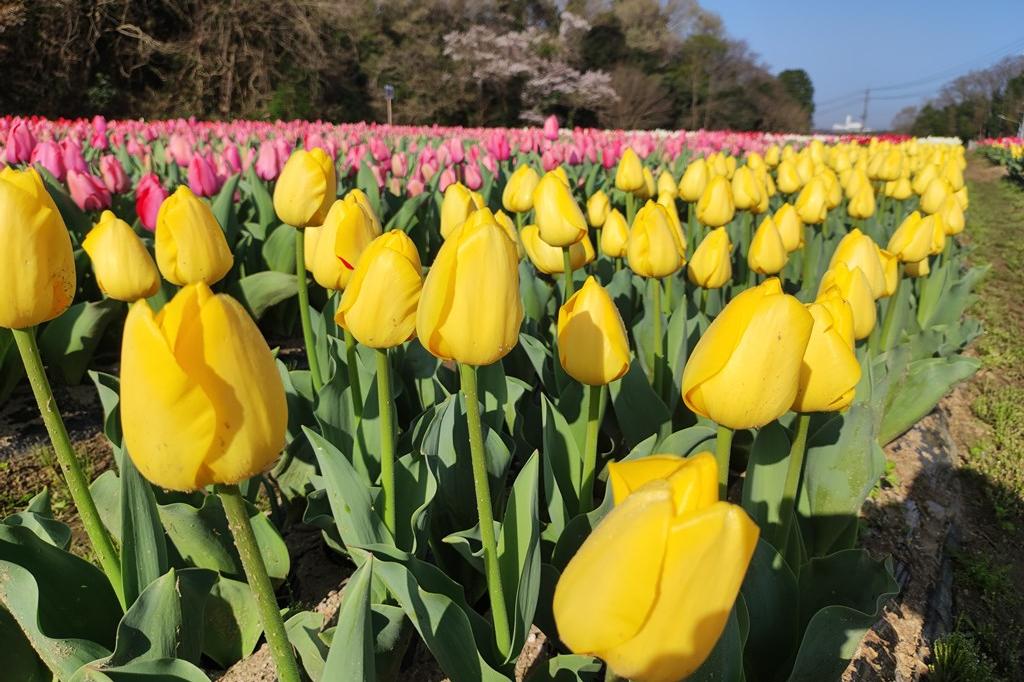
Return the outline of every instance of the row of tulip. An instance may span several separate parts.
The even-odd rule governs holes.
[[[1005,137],[1001,138],[985,138],[978,143],[984,155],[992,162],[1007,168],[1009,176],[1017,182],[1024,184],[1024,138]]]
[[[0,259],[0,327],[8,328],[3,367],[26,370],[102,572],[68,552],[69,529],[51,518],[45,493],[0,526],[0,630],[24,679],[119,679],[134,674],[195,681],[246,656],[265,635],[282,680],[401,679],[409,647],[425,646],[452,681],[510,679],[533,626],[547,635],[553,655],[534,666],[533,679],[734,680],[838,680],[862,636],[897,589],[890,567],[857,547],[858,511],[885,468],[882,447],[909,428],[978,363],[959,354],[980,329],[962,317],[981,269],[966,269],[955,236],[966,227],[963,147],[915,140],[812,140],[732,150],[671,150],[667,136],[639,154],[642,135],[600,131],[482,131],[474,150],[503,135],[513,140],[506,159],[465,161],[447,185],[433,172],[420,193],[403,192],[361,158],[354,173],[342,148],[293,148],[272,180],[240,167],[214,192],[191,190],[159,133],[141,158],[126,149],[148,125],[126,121],[104,132],[123,130],[129,183],[163,192],[150,227],[132,199],[84,211],[41,159],[21,158],[0,172],[0,228],[13,256]],[[130,303],[120,342],[120,377],[93,371],[117,468],[89,483],[80,470],[52,400],[40,353],[69,380],[80,377],[121,301]],[[336,619],[290,604],[282,616],[274,590],[290,573],[281,528],[296,515],[321,530],[326,544],[355,567]],[[589,140],[618,147],[613,165],[593,160],[548,165],[543,154]],[[226,129],[258,135],[262,124],[196,125],[188,167],[210,142],[229,157]],[[424,157],[458,146],[422,130],[391,140],[422,171]],[[273,352],[263,335],[301,328],[305,357]],[[62,143],[99,123],[61,122]],[[477,167],[483,180],[472,188],[467,168]]]

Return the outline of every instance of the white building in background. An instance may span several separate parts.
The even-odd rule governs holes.
[[[853,119],[851,115],[847,114],[844,122],[832,124],[832,130],[837,132],[846,133],[855,133],[870,132],[870,129],[864,127],[863,122]]]

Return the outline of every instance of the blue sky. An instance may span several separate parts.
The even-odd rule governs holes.
[[[868,125],[874,128],[887,128],[894,114],[907,105],[920,104],[950,79],[967,71],[988,66],[1004,56],[1024,53],[1024,0],[932,0],[846,0],[786,0],[779,2],[748,0],[701,0],[701,6],[722,16],[728,35],[745,40],[774,73],[787,68],[803,68],[809,73],[815,86],[816,126],[829,127],[849,114],[859,119],[863,106],[863,89],[871,87],[899,86],[876,91],[869,104]]]

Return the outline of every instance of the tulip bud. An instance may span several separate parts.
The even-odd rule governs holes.
[[[307,267],[318,284],[328,290],[344,290],[350,282],[356,265],[367,246],[381,234],[359,204],[355,196],[350,193],[344,199],[335,201],[320,227],[307,228],[306,239],[307,254],[306,261]]]
[[[729,182],[725,177],[717,176],[710,180],[697,205],[696,213],[698,221],[709,227],[721,227],[732,221],[735,213],[732,190]]]
[[[794,207],[788,203],[784,203],[774,214],[773,219],[781,237],[785,248],[790,253],[803,247],[805,242],[804,227],[803,223]]]
[[[919,195],[923,195],[931,182],[939,176],[939,169],[933,164],[929,163],[918,171],[912,182],[912,186],[913,192]]]
[[[687,275],[690,282],[703,288],[710,289],[719,288],[731,280],[732,275],[731,254],[733,246],[724,227],[715,229],[705,236],[694,252],[688,267]]]
[[[850,268],[840,260],[828,269],[823,276],[819,287],[818,300],[830,289],[835,288],[841,297],[849,303],[853,313],[854,329],[854,337],[857,341],[870,335],[876,323],[876,309],[875,300],[870,283],[867,278],[859,267]]]
[[[916,277],[914,278],[924,277],[928,275],[930,271],[929,262],[927,258],[922,259],[921,261],[906,263],[904,270],[905,274],[909,277]]]
[[[15,329],[28,328],[57,317],[69,307],[74,297],[77,284],[74,258],[70,236],[57,208],[36,171],[31,168],[21,171],[5,167],[0,173],[0,244],[4,245],[0,253],[0,327]]]
[[[703,194],[709,180],[709,171],[708,166],[704,158],[700,157],[691,162],[687,167],[679,183],[679,197],[685,201],[690,203],[698,201]]]
[[[103,183],[112,194],[120,194],[126,192],[131,187],[129,179],[123,167],[118,159],[112,155],[105,155],[100,158],[100,170]]]
[[[80,172],[70,169],[67,173],[67,180],[70,196],[75,203],[82,211],[93,211],[105,209],[110,207],[112,198],[110,192],[98,178],[86,172]]]
[[[204,282],[184,286],[156,315],[143,299],[133,304],[125,322],[121,356],[121,419],[126,449],[139,472],[155,485],[172,490],[193,491],[214,483],[235,484],[269,469],[286,443],[287,411],[284,388],[271,351],[257,327],[241,305],[227,294],[214,294]]]
[[[533,197],[536,222],[542,239],[552,246],[567,247],[579,241],[587,234],[588,228],[586,221],[569,188],[554,174],[550,172],[545,174],[538,184]]]
[[[91,260],[100,290],[111,298],[129,302],[154,295],[160,289],[160,277],[152,257],[141,240],[128,224],[118,218],[110,211],[104,211],[98,221],[82,242],[82,246]]]
[[[735,208],[741,210],[749,210],[757,207],[761,202],[763,191],[752,171],[748,166],[741,166],[735,173],[732,179],[731,189]]]
[[[520,233],[520,239],[528,257],[538,271],[549,275],[560,274],[564,273],[564,263],[563,248],[552,246],[540,238],[539,229],[536,225],[526,225]],[[581,269],[589,262],[586,245],[590,243],[587,237],[568,247],[571,266],[574,271]]]
[[[136,199],[135,203],[136,213],[142,226],[149,231],[155,230],[159,209],[168,194],[155,174],[149,173],[141,178],[136,188]]]
[[[677,272],[685,263],[685,247],[681,241],[681,235],[673,225],[665,209],[659,204],[649,201],[637,213],[634,223],[630,232],[627,247],[627,256],[629,267],[635,273],[643,277],[661,278]]]
[[[830,412],[842,410],[851,404],[855,395],[855,389],[861,377],[861,369],[853,350],[852,343],[843,334],[842,323],[836,325],[829,308],[819,303],[812,303],[806,306],[814,321],[806,351],[801,365],[797,395],[791,409],[797,412]],[[852,318],[848,303],[839,298],[839,303],[846,307],[845,313]]]
[[[383,230],[382,225],[367,196],[360,188],[353,188],[346,194],[345,198],[350,199],[359,205],[368,221],[371,223],[375,236],[381,234]],[[478,206],[483,206],[483,200],[481,196],[474,192],[473,195]]]
[[[745,290],[732,299],[712,322],[691,353],[682,375],[682,393],[685,404],[694,412],[732,429],[756,428],[776,419],[790,409],[797,394],[801,366],[813,324],[813,318],[796,298],[783,293],[778,278],[771,278],[759,285]]]
[[[605,385],[623,376],[630,366],[630,351],[624,325],[618,310],[608,293],[591,275],[581,288],[568,299],[559,310],[557,325],[558,353],[561,364],[567,373],[579,382],[592,386]]]
[[[790,160],[782,160],[779,164],[776,170],[776,184],[779,190],[785,194],[792,194],[800,190],[803,185],[803,182],[798,171],[795,163]]]
[[[493,214],[493,220],[501,227],[512,242],[516,245],[518,258],[521,259],[526,254],[517,234],[515,225],[510,217],[500,210]],[[482,211],[485,209],[479,209]]]
[[[233,257],[221,228],[208,205],[192,193],[187,186],[182,185],[161,204],[157,217],[155,240],[156,259],[162,276],[172,283],[181,286],[202,281],[210,286],[223,278],[233,266]]]
[[[587,216],[590,226],[594,228],[599,228],[603,226],[611,208],[609,198],[606,193],[601,190],[597,190],[587,201]]]
[[[533,206],[533,194],[540,179],[537,173],[530,165],[524,163],[519,165],[509,178],[502,193],[502,202],[505,209],[511,212],[519,213],[529,211]]]
[[[880,298],[884,295],[885,288],[885,275],[879,255],[879,248],[871,238],[861,232],[858,228],[855,228],[841,239],[833,254],[829,264],[829,269],[839,262],[845,263],[849,269],[859,268],[865,276],[870,286],[872,294],[875,299]]]
[[[337,184],[334,160],[323,150],[318,147],[310,151],[300,150],[294,151],[281,170],[273,195],[274,208],[279,218],[286,224],[299,228],[310,226],[318,226],[322,224],[337,195]]]
[[[910,181],[906,176],[901,176],[895,180],[886,183],[885,190],[886,196],[900,201],[908,199],[913,193]]]
[[[870,217],[874,214],[876,206],[874,193],[870,185],[863,185],[849,201],[848,206],[848,214],[855,219],[865,219]]]
[[[643,170],[644,185],[634,193],[639,198],[645,201],[654,197],[656,190],[656,185],[654,177],[649,168],[644,167]]]
[[[483,221],[466,222],[461,228],[457,228],[443,244],[425,279],[417,313],[416,331],[424,348],[437,357],[471,365],[488,365],[504,357],[516,344],[523,315],[519,289],[518,264],[515,245],[496,223]]]
[[[629,238],[629,229],[625,217],[616,209],[612,209],[607,216],[602,232],[599,246],[604,254],[611,258],[621,258],[626,256]]]
[[[646,187],[646,182],[643,173],[643,167],[641,161],[632,148],[627,147],[620,159],[615,176],[615,184],[616,188],[625,192],[633,193]]]
[[[455,181],[445,189],[441,206],[440,227],[442,237],[446,239],[450,234],[468,218],[471,213],[483,206],[477,204],[474,193],[461,183]]]
[[[620,677],[648,682],[674,682],[688,677],[704,663],[721,636],[758,542],[759,528],[740,507],[717,500],[717,467],[713,455],[705,452],[686,459],[668,455],[654,455],[633,461],[608,465],[616,504],[578,550],[561,575],[554,594],[553,611],[560,639],[574,652],[600,657]],[[629,494],[621,495],[626,487],[633,487]]]
[[[917,210],[906,217],[893,234],[888,243],[887,250],[895,254],[903,263],[916,262],[928,256],[931,248],[932,232],[930,224],[925,224]]]
[[[920,209],[925,213],[929,214],[938,213],[942,208],[946,199],[952,192],[947,182],[942,177],[937,177],[929,183],[924,193],[920,198]]]
[[[967,187],[965,186],[959,190],[954,193],[961,210],[966,211],[969,206],[969,199]]]
[[[921,229],[928,231],[931,235],[931,245],[929,255],[937,255],[943,252],[945,248],[946,236],[946,232],[943,218],[941,212],[923,217]]]
[[[667,196],[673,199],[677,198],[678,192],[677,184],[671,173],[667,170],[662,170],[657,179],[656,188],[656,192],[658,196]]]
[[[373,348],[388,348],[402,344],[414,336],[416,311],[422,286],[421,263],[415,244],[404,232],[395,229],[377,237],[363,252],[349,284],[343,294],[335,318],[337,323],[349,331],[360,343]]]
[[[965,227],[965,217],[956,196],[950,194],[944,201],[939,212],[942,218],[945,234],[949,236],[955,235],[961,233]]]
[[[780,234],[771,216],[767,216],[760,224],[754,234],[748,252],[748,264],[751,270],[759,274],[774,275],[781,271],[788,261],[788,253],[784,245]]]
[[[802,221],[807,224],[820,224],[824,222],[828,209],[828,187],[825,180],[819,176],[815,176],[805,185],[798,196],[795,208]]]

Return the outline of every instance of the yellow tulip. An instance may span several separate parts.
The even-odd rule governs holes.
[[[893,295],[896,291],[898,287],[900,275],[900,262],[898,257],[894,254],[887,250],[879,248],[878,253],[884,273],[885,279],[885,290],[882,297],[888,297]]]
[[[957,164],[953,162],[947,162],[943,167],[942,172],[942,176],[947,182],[950,187],[953,191],[958,191],[965,186],[964,179],[961,167]]]
[[[775,168],[781,163],[781,153],[780,148],[776,145],[770,145],[765,152],[764,159],[766,164],[770,167]]]
[[[675,199],[668,195],[658,195],[657,204],[663,207],[671,223],[677,234],[677,244],[679,245],[681,254],[685,260],[686,246],[686,239],[679,216],[677,211]]]
[[[946,235],[955,235],[960,233],[964,230],[965,224],[965,218],[964,213],[955,195],[949,195],[944,201],[939,212],[941,215],[944,228]]]
[[[605,255],[612,258],[621,258],[626,256],[629,237],[629,229],[625,217],[616,209],[612,209],[609,213],[602,231],[599,246]]]
[[[695,250],[687,271],[687,275],[690,282],[705,289],[719,288],[731,280],[732,276],[731,254],[733,246],[726,230],[723,226],[712,230],[703,239]]]
[[[373,229],[375,235],[380,235],[383,230],[381,222],[373,208],[365,192],[358,188],[353,188],[346,194],[345,198],[356,202],[372,225]],[[484,202],[482,198],[478,193],[474,192],[473,195],[477,206],[482,206]]]
[[[806,306],[814,321],[809,340],[801,366],[797,394],[791,409],[797,412],[830,412],[842,410],[851,404],[855,395],[855,389],[861,377],[861,369],[851,344],[843,334],[841,325],[836,325],[829,308],[819,303],[812,303]],[[847,308],[846,312],[852,317],[848,304],[840,300]]]
[[[656,190],[656,184],[652,173],[649,168],[644,167],[642,173],[643,173],[644,183],[642,187],[634,192],[636,197],[644,201],[653,198]]]
[[[516,344],[523,315],[519,289],[518,262],[515,245],[495,222],[468,221],[454,231],[443,244],[425,278],[417,313],[416,332],[423,347],[437,357],[471,365],[488,365],[504,357]]]
[[[776,172],[776,184],[779,190],[785,194],[792,194],[800,190],[803,185],[802,179],[794,162],[790,160],[782,160],[778,165]]]
[[[919,170],[912,181],[912,186],[913,192],[919,195],[923,195],[932,181],[939,176],[939,169],[933,164],[928,164]]]
[[[728,180],[722,176],[716,176],[710,180],[705,190],[697,204],[696,213],[698,221],[709,227],[721,227],[732,221],[735,213],[735,208],[732,189]]]
[[[551,246],[540,237],[539,228],[535,225],[527,225],[521,231],[520,238],[527,256],[538,271],[548,275],[560,274],[564,273],[564,263],[563,248]],[[584,242],[589,240],[584,239],[568,247],[571,266],[574,271],[584,268],[588,261],[587,252]]]
[[[609,198],[606,193],[601,190],[597,190],[587,201],[587,216],[590,226],[594,228],[598,228],[603,226],[611,208]]]
[[[762,275],[774,275],[781,271],[788,261],[788,254],[778,229],[771,216],[767,216],[761,223],[756,230],[751,241],[747,256],[748,264],[751,270]]]
[[[645,188],[646,184],[643,173],[643,166],[638,156],[631,148],[627,147],[621,157],[616,170],[615,179],[615,187],[620,190],[626,192],[633,193]]]
[[[749,166],[742,166],[734,173],[731,184],[733,201],[735,209],[744,210],[749,210],[757,207],[761,202],[763,190]]]
[[[897,179],[886,183],[885,190],[886,196],[902,201],[908,199],[913,193],[912,187],[909,178],[905,176],[902,176]]]
[[[533,198],[536,222],[542,239],[552,246],[567,247],[581,240],[588,232],[587,222],[568,187],[555,175],[550,172],[544,175],[535,189]]]
[[[478,203],[472,191],[460,182],[454,182],[445,189],[440,210],[440,223],[441,235],[445,239],[460,225],[466,220],[473,211],[482,208],[482,204]]]
[[[930,182],[925,191],[920,198],[920,208],[924,213],[931,214],[938,213],[942,208],[946,199],[952,192],[948,184],[944,178],[938,177]]]
[[[784,203],[774,214],[773,219],[781,237],[785,248],[790,253],[803,247],[805,242],[805,231],[803,222],[794,207],[789,203]]]
[[[847,209],[850,216],[856,219],[865,219],[870,217],[875,213],[876,205],[874,193],[870,185],[863,185],[849,201]]]
[[[82,242],[82,247],[90,257],[99,287],[108,296],[114,299],[130,302],[153,295],[160,289],[160,276],[152,257],[138,236],[127,223],[119,219],[110,211],[104,211],[100,218]]]
[[[795,208],[800,218],[804,223],[813,225],[823,223],[828,212],[829,189],[824,178],[815,175],[801,190],[796,202]]]
[[[226,294],[215,295],[202,281],[185,287],[156,315],[144,299],[133,303],[125,323],[121,359],[121,420],[125,445],[137,469],[151,482],[166,489],[190,491],[215,483],[235,484],[269,469],[285,445],[287,407],[282,382],[271,351],[252,319],[238,302]]]
[[[852,307],[842,296],[837,288],[832,287],[817,297],[814,303],[824,307],[830,314],[833,328],[851,349],[855,346],[853,314]]]
[[[834,252],[829,264],[829,268],[834,267],[836,263],[841,262],[845,263],[849,269],[859,268],[864,274],[870,286],[872,295],[875,299],[880,298],[884,295],[885,288],[885,275],[879,255],[879,248],[870,237],[861,232],[858,228],[855,228],[841,239]]]
[[[557,334],[559,358],[562,366],[569,375],[581,383],[593,386],[605,385],[623,376],[630,366],[630,351],[624,325],[618,310],[608,293],[591,275],[581,288],[571,296],[559,310],[557,324]]]
[[[351,280],[342,297],[335,318],[336,322],[351,333],[360,343],[373,348],[388,348],[402,344],[414,336],[417,307],[422,286],[421,262],[416,246],[404,232],[396,229],[379,236],[369,244],[360,257]]]
[[[334,162],[321,148],[315,148],[311,151],[299,150],[294,151],[283,167],[276,184],[273,196],[273,203],[275,211],[282,222],[297,228],[321,225],[337,194],[337,183]]]
[[[876,309],[875,300],[870,283],[859,266],[851,269],[843,262],[839,261],[827,270],[823,276],[819,288],[818,299],[833,286],[842,298],[850,304],[853,315],[854,327],[854,337],[857,341],[870,335],[876,323]]]
[[[814,320],[798,299],[783,293],[778,278],[771,278],[759,285],[745,290],[732,299],[714,320],[694,348],[683,371],[682,394],[685,403],[694,412],[732,429],[756,428],[767,424],[789,410],[796,396],[800,369]]]
[[[158,211],[155,238],[156,260],[163,277],[172,283],[181,286],[202,282],[211,285],[223,278],[233,266],[233,256],[229,248],[223,231],[207,203],[196,197],[187,186],[182,185],[162,203]]]
[[[656,188],[656,192],[658,196],[667,196],[675,199],[678,195],[678,188],[675,180],[671,173],[667,170],[662,170],[657,179]]]
[[[571,559],[557,584],[552,607],[560,639],[574,652],[601,657],[617,675],[640,682],[677,682],[697,670],[710,654],[724,629],[758,541],[759,528],[740,507],[717,500],[717,467],[711,453],[701,453],[688,459],[659,455],[608,466],[614,490],[625,480],[637,487],[622,499],[616,492],[616,504]]]
[[[958,190],[954,194],[960,206],[961,210],[966,211],[969,206],[969,199],[967,187],[966,186]]]
[[[687,167],[679,183],[678,190],[679,197],[685,201],[690,203],[698,201],[701,198],[709,180],[709,169],[706,161],[702,156],[691,162]]]
[[[493,214],[493,219],[505,232],[511,241],[516,244],[517,250],[517,254],[520,259],[526,254],[520,241],[515,225],[510,217],[501,210]]]
[[[322,226],[318,228],[307,228],[306,241],[308,250],[306,261],[307,267],[319,285],[329,290],[340,290],[345,289],[364,250],[379,234],[373,222],[354,197],[346,195],[345,199],[335,201],[328,213]]]
[[[930,271],[929,262],[927,258],[925,258],[920,261],[907,263],[904,270],[906,275],[909,277],[916,277],[914,278],[924,277],[928,275]]]
[[[76,291],[76,273],[71,239],[59,212],[35,169],[30,167],[21,172],[9,167],[0,171],[0,242],[3,246],[0,252],[0,327],[19,329],[31,327],[59,316],[70,306]]]
[[[661,278],[677,272],[685,263],[685,248],[681,242],[681,235],[671,223],[669,215],[661,205],[648,201],[637,213],[634,223],[630,231],[627,247],[627,257],[630,269],[635,273],[643,277]]]
[[[540,179],[538,174],[530,165],[523,163],[517,167],[514,173],[509,177],[502,194],[502,204],[507,211],[519,213],[529,211],[533,206],[533,193]]]
[[[946,232],[944,222],[941,213],[929,215],[922,219],[922,225],[920,229],[928,231],[931,235],[929,255],[937,255],[943,252],[945,248],[946,236]]]
[[[932,232],[929,224],[924,224],[921,215],[918,211],[914,211],[906,217],[890,238],[887,246],[887,250],[897,255],[900,261],[907,263],[919,261],[930,253],[931,246]]]

